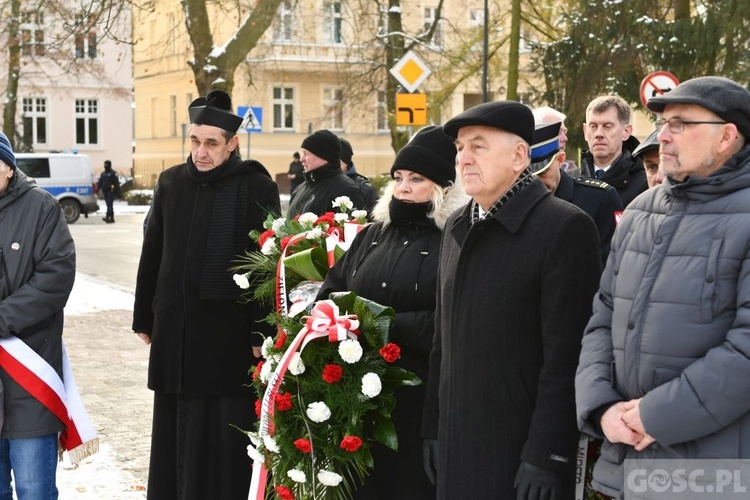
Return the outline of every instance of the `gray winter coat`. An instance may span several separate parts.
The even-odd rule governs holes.
[[[640,412],[646,432],[657,441],[641,453],[627,445],[604,442],[601,457],[594,470],[594,487],[607,494],[619,497],[623,489],[623,460],[631,458],[721,458],[725,459],[750,458],[750,267],[750,145],[707,178],[689,178],[678,185],[670,181],[641,195],[628,206],[615,234],[609,258],[593,307],[594,313],[586,328],[576,381],[577,410],[579,427],[590,434],[602,436],[598,421],[593,423],[592,412],[600,418],[603,405],[642,397]]]
[[[16,336],[26,343],[52,366],[62,378],[62,347],[63,309],[73,286],[75,275],[75,247],[58,202],[21,171],[17,169],[6,191],[0,194],[0,337]],[[0,437],[5,438],[29,438],[51,434],[65,429],[62,422],[13,381],[5,371],[0,368],[0,380],[4,388],[4,404],[5,420]]]

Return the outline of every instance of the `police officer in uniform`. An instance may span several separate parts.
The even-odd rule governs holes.
[[[606,264],[611,239],[623,208],[622,203],[616,189],[605,182],[585,177],[574,178],[560,168],[565,160],[565,152],[559,149],[559,134],[561,122],[537,125],[534,134],[534,144],[531,151],[531,171],[538,176],[555,196],[580,208],[593,219],[599,232],[602,254],[602,265]]]

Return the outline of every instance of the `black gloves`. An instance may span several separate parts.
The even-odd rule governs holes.
[[[425,439],[423,442],[423,462],[425,473],[432,484],[435,485],[437,472],[436,468],[437,460],[437,439]]]
[[[517,489],[517,500],[561,500],[567,498],[566,489],[570,489],[566,475],[559,472],[546,469],[527,462],[522,462],[518,470],[515,480],[514,485]]]

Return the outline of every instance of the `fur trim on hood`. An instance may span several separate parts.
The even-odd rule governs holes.
[[[444,189],[444,195],[441,201],[437,202],[435,208],[428,216],[434,220],[437,227],[442,230],[449,216],[455,211],[466,205],[471,199],[465,192],[458,176],[453,185]],[[375,222],[381,222],[385,228],[390,222],[390,214],[389,207],[395,188],[395,183],[392,179],[386,186],[384,190],[372,212],[372,217]]]

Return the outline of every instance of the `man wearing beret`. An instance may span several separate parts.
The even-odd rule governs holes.
[[[304,183],[294,190],[286,217],[293,218],[303,213],[310,212],[321,215],[327,212],[335,212],[339,210],[333,206],[333,201],[340,196],[347,196],[353,204],[353,209],[366,210],[366,203],[362,192],[355,182],[347,177],[342,171],[340,165],[341,143],[338,136],[326,129],[315,132],[304,139],[301,146],[302,154],[301,160],[304,167]]]
[[[439,499],[480,498],[537,500],[574,498],[576,454],[579,433],[575,422],[574,377],[583,327],[590,315],[590,304],[600,272],[599,238],[593,221],[580,209],[554,197],[529,168],[535,121],[529,108],[517,102],[501,101],[478,105],[449,120],[444,126],[445,133],[456,138],[458,174],[472,200],[448,219],[442,238],[437,297],[436,328],[430,362],[423,431],[426,441],[425,454],[427,470],[434,475]]]
[[[64,383],[63,310],[73,286],[75,277],[76,257],[74,243],[57,200],[39,187],[17,167],[14,153],[8,138],[0,131],[0,334],[2,353],[0,365],[0,466],[3,472],[0,481],[0,498],[57,498],[56,476],[59,436],[71,419],[61,420],[52,403],[62,399],[50,396],[52,382]],[[63,417],[71,414],[65,406],[67,398],[62,403]]]
[[[252,230],[261,230],[268,213],[280,213],[278,186],[260,162],[240,159],[236,132],[243,119],[232,112],[231,97],[222,90],[214,90],[190,103],[190,153],[186,162],[164,171],[159,178],[138,269],[133,320],[133,329],[150,348],[148,387],[154,391],[154,409],[148,489],[148,499],[247,499],[252,470],[246,448],[249,440],[239,429],[251,430],[253,423],[255,394],[249,386],[248,368],[258,362],[263,335],[274,335],[273,329],[262,321],[270,311],[254,301],[244,302],[229,270],[238,255],[259,250],[247,235]]]
[[[655,460],[644,466],[646,475],[668,463],[659,459],[698,459],[693,469],[687,469],[686,475],[705,464],[701,459],[750,459],[750,339],[750,224],[750,91],[724,77],[708,76],[687,80],[671,91],[647,101],[648,109],[662,115],[658,121],[661,168],[667,180],[636,199],[625,211],[612,244],[611,254],[593,305],[594,313],[586,329],[576,381],[578,423],[583,431],[605,438],[593,475],[595,489],[619,499],[627,490],[625,459]]]
[[[560,147],[559,139],[562,122],[547,124],[537,124],[534,133],[534,141],[531,152],[531,172],[540,178],[554,196],[580,208],[590,216],[597,226],[601,248],[602,268],[606,262],[609,251],[609,246],[623,208],[617,191],[605,182],[584,177],[572,177],[561,168],[565,161],[565,153]]]

